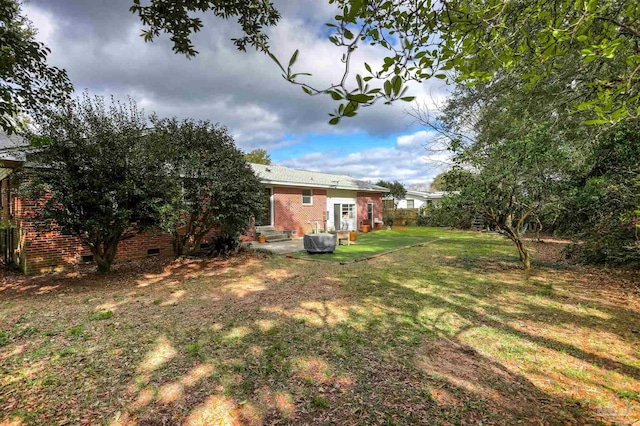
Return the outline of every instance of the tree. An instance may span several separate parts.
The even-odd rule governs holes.
[[[32,25],[22,13],[19,2],[15,0],[0,0],[0,59],[0,129],[10,134],[19,130],[20,126],[18,115],[27,112],[36,113],[48,105],[67,101],[73,89],[65,71],[48,65],[46,61],[50,50],[42,43],[35,41],[34,37],[36,32]]]
[[[237,247],[240,235],[247,231],[253,219],[259,219],[264,207],[263,186],[247,163],[243,154],[235,145],[233,139],[226,128],[206,121],[163,119],[152,117],[154,139],[167,153],[169,173],[174,190],[170,191],[174,195],[171,201],[163,210],[162,228],[173,236],[173,248],[176,256],[191,254],[207,235],[214,232],[213,251],[225,251]]]
[[[431,0],[364,1],[360,0],[328,0],[338,8],[334,19],[328,23],[330,42],[343,50],[343,75],[339,82],[326,87],[315,87],[301,80],[309,73],[297,72],[293,68],[299,53],[297,49],[288,61],[277,59],[270,50],[260,22],[244,31],[255,46],[271,56],[287,81],[300,86],[308,95],[326,95],[340,103],[329,119],[331,124],[336,124],[344,117],[354,117],[360,107],[374,105],[379,101],[390,103],[400,100],[410,101],[414,98],[407,95],[407,82],[439,78],[472,85],[488,82],[500,71],[523,70],[521,83],[532,84],[558,67],[557,60],[578,54],[586,75],[595,70],[604,73],[606,77],[576,79],[574,83],[578,93],[568,94],[563,97],[576,108],[592,112],[592,124],[602,124],[640,115],[640,26],[640,7],[636,0],[599,1],[593,0],[539,0],[506,2],[502,0],[457,0],[442,2]],[[152,15],[136,5],[131,9],[138,12],[148,29],[144,34],[149,41],[161,31],[170,32],[176,53],[195,54],[190,39],[191,33],[201,29],[201,21],[193,21],[189,14],[209,9],[212,2],[187,0],[171,7],[154,7]],[[387,50],[379,65],[364,64],[365,72],[352,74],[352,55],[361,44],[369,44]],[[240,13],[245,17],[247,8],[254,6],[254,1],[248,0],[218,7],[214,14],[225,18]],[[151,4],[164,6],[165,2],[157,0]],[[266,12],[266,6],[255,11]],[[270,2],[268,12],[273,11]]]
[[[461,199],[472,205],[475,211],[483,216],[486,223],[511,240],[517,248],[520,260],[527,271],[531,268],[530,253],[524,242],[524,236],[532,222],[537,219],[545,206],[556,201],[555,195],[559,182],[555,179],[557,163],[560,159],[557,152],[550,146],[541,142],[550,139],[548,133],[540,129],[530,136],[520,139],[504,140],[497,143],[483,144],[482,149],[466,149],[458,157],[459,163],[476,170],[476,173],[469,173],[462,169],[461,178],[458,182],[461,186]],[[461,169],[454,169],[451,173],[457,173]]]
[[[267,165],[271,165],[271,157],[265,149],[256,149],[244,154],[244,155],[247,162],[252,163]]]
[[[445,185],[445,180],[446,172],[442,172],[435,176],[430,186],[430,191],[435,192],[440,191],[444,191]]]
[[[484,217],[486,223],[508,237],[514,243],[525,270],[531,267],[530,253],[524,242],[524,235],[534,224],[539,230],[540,218],[554,206],[559,204],[561,191],[565,182],[584,160],[584,150],[597,128],[585,125],[581,116],[571,114],[570,106],[555,102],[558,89],[567,83],[562,69],[562,75],[554,75],[544,79],[528,90],[522,90],[519,74],[509,73],[498,76],[491,82],[471,87],[460,85],[449,100],[442,116],[436,121],[429,121],[426,115],[415,115],[426,124],[450,139],[450,147],[454,152],[457,166],[444,177],[447,190],[459,189],[462,200],[473,206],[473,210]]]
[[[143,31],[142,35],[147,42],[152,41],[162,33],[168,33],[173,43],[173,51],[192,57],[198,54],[190,38],[191,34],[200,31],[203,26],[202,20],[197,16],[192,16],[204,12],[211,12],[216,16],[223,19],[237,18],[237,22],[241,26],[244,36],[232,40],[237,48],[244,51],[247,45],[268,52],[268,37],[263,31],[263,27],[274,26],[281,17],[271,2],[263,0],[245,0],[229,2],[223,2],[212,0],[185,0],[178,2],[163,0],[151,0],[149,5],[142,6],[140,0],[134,0],[130,11],[137,14],[147,29]]]
[[[553,224],[555,232],[571,237],[582,242],[573,246],[569,252],[572,259],[585,263],[608,264],[634,266],[640,265],[640,212],[636,211],[640,203],[640,123],[627,122],[618,124],[605,133],[596,138],[582,166],[570,176],[563,189],[561,201]]]
[[[391,196],[394,202],[394,210],[397,209],[398,204],[400,200],[404,199],[407,191],[403,184],[397,181],[392,182],[390,181],[380,180],[375,184],[389,189],[389,196]]]
[[[39,131],[29,136],[35,149],[29,156],[29,162],[36,166],[25,170],[24,193],[36,200],[44,200],[35,218],[41,220],[44,227],[76,236],[90,248],[100,273],[108,272],[117,253],[119,243],[157,224],[168,194],[164,175],[158,171],[163,169],[157,144],[147,135],[145,117],[131,100],[125,104],[112,100],[108,106],[101,97],[90,98],[85,92],[81,97],[36,117]]]

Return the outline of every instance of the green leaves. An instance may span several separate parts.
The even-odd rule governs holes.
[[[328,40],[343,51],[340,64],[344,69],[339,83],[324,87],[316,87],[298,82],[297,78],[305,73],[292,73],[299,53],[296,49],[286,68],[271,52],[263,28],[276,24],[280,16],[271,4],[258,0],[235,2],[220,2],[187,0],[168,6],[165,1],[153,0],[148,7],[135,2],[131,10],[138,14],[146,28],[145,37],[150,41],[165,31],[171,36],[175,51],[190,56],[197,54],[190,40],[191,34],[202,29],[202,20],[190,15],[195,12],[211,12],[222,19],[237,18],[245,35],[233,41],[241,51],[250,45],[268,54],[278,66],[287,81],[302,86],[306,94],[328,94],[343,106],[331,116],[343,117],[346,110],[351,114],[356,110],[347,107],[349,102],[354,102],[360,107],[369,107],[381,100],[388,104],[411,97],[405,95],[411,82],[434,78],[447,81],[448,76],[457,83],[473,87],[487,82],[502,74],[514,72],[523,77],[519,83],[525,88],[533,86],[556,71],[564,61],[581,55],[582,66],[574,93],[575,105],[594,100],[590,107],[600,120],[615,122],[636,116],[640,101],[640,74],[636,71],[640,63],[640,54],[637,50],[640,37],[632,23],[638,20],[637,0],[602,2],[595,0],[534,0],[523,2],[488,3],[482,0],[457,0],[438,3],[408,0],[369,2],[361,0],[329,1],[339,9],[331,22],[327,22]],[[363,64],[368,75],[351,77],[353,55],[365,43],[383,50],[378,59],[380,65]]]
[[[35,40],[31,23],[23,14],[18,1],[14,0],[5,0],[0,6],[0,21],[2,25],[0,29],[0,79],[1,83],[0,98],[0,129],[8,134],[26,130],[26,123],[23,114],[28,113],[32,115],[40,113],[49,107],[63,104],[69,100],[73,87],[65,71],[47,64],[47,60],[50,50],[47,46]]]
[[[297,58],[299,51],[297,48],[290,59],[289,64],[289,68],[291,68],[294,64]]]

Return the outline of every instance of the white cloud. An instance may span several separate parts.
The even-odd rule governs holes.
[[[313,133],[318,134],[366,132],[372,135],[387,135],[405,131],[411,121],[403,111],[411,105],[405,103],[363,109],[357,117],[343,120],[340,126],[328,126],[328,114],[337,106],[328,96],[308,97],[299,88],[284,81],[276,65],[264,54],[252,51],[245,53],[236,51],[229,39],[240,33],[236,23],[217,19],[208,14],[204,16],[205,28],[193,38],[200,55],[191,60],[173,53],[167,36],[162,36],[153,43],[145,43],[140,36],[141,24],[136,16],[129,12],[130,0],[119,0],[107,2],[87,2],[83,0],[33,0],[24,9],[40,30],[40,38],[52,48],[51,62],[67,70],[77,90],[89,89],[92,94],[113,94],[120,98],[130,95],[144,102],[145,109],[164,116],[175,115],[184,118],[208,119],[226,124],[237,138],[240,145],[247,148],[259,146],[270,150],[283,145],[282,140],[294,134]],[[281,1],[276,4],[283,16],[277,27],[269,29],[272,46],[277,55],[285,60],[299,47],[300,53],[294,70],[310,72],[314,75],[307,80],[321,88],[338,81],[341,75],[341,50],[332,45],[321,32],[327,30],[323,24],[335,13],[335,6],[323,1],[302,0],[295,2]],[[379,64],[383,51],[365,44],[354,53],[352,75],[364,71],[363,63]],[[419,100],[428,100],[433,91],[438,97],[443,91],[439,81],[412,85],[412,90]]]
[[[412,140],[428,141],[427,135],[431,133],[424,131],[419,131],[413,134],[398,137],[396,147],[387,148],[379,147],[350,153],[342,156],[336,152],[317,152],[279,162],[280,164],[289,167],[347,175],[368,181],[387,180],[397,180],[407,185],[430,183],[437,174],[449,168],[450,153],[446,152],[432,153],[420,145],[416,145],[409,149],[399,142],[401,138],[403,141]]]
[[[49,62],[67,70],[78,92],[87,88],[91,94],[112,95],[123,99],[129,94],[148,112],[156,111],[160,116],[177,116],[181,118],[207,119],[227,125],[241,149],[264,148],[270,150],[302,143],[308,134],[320,135],[364,133],[374,136],[388,136],[406,132],[414,122],[405,112],[412,104],[404,103],[362,109],[356,118],[342,120],[339,126],[328,126],[328,115],[337,105],[327,96],[308,97],[301,89],[286,82],[271,59],[258,51],[238,52],[230,40],[240,32],[236,22],[219,20],[205,13],[203,30],[194,37],[194,43],[200,54],[191,60],[173,53],[168,37],[164,34],[153,43],[145,43],[140,36],[141,24],[137,17],[129,12],[130,0],[112,0],[108,2],[89,2],[85,0],[33,0],[23,8],[39,30],[38,38],[52,48]],[[336,152],[318,152],[284,161],[285,165],[347,174],[371,180],[384,179],[400,180],[408,184],[428,181],[437,173],[446,157],[442,152],[428,152],[424,148],[435,141],[433,132],[422,130],[397,138],[395,145],[342,155]],[[324,23],[335,14],[335,6],[325,1],[309,0],[289,1],[281,0],[275,3],[283,17],[278,26],[269,30],[272,46],[279,57],[287,60],[297,48],[301,50],[294,70],[313,73],[308,80],[322,88],[338,81],[342,71],[340,59],[343,52],[327,41]],[[440,80],[410,85],[417,101],[432,110],[440,105],[446,95],[446,86]],[[364,61],[375,67],[380,64],[386,51],[364,44],[354,54],[351,76],[364,72]]]

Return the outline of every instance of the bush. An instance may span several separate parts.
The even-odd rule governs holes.
[[[453,194],[443,198],[439,203],[433,203],[425,205],[421,210],[417,218],[417,226],[448,227],[463,229],[470,229],[473,219],[475,213],[469,204],[465,203],[460,196],[461,195]]]
[[[610,265],[625,265],[633,267],[640,267],[640,242],[637,236],[637,228],[626,225],[622,222],[617,220],[613,220],[608,223],[601,223],[599,227],[593,229],[586,235],[582,244],[572,244],[565,249],[565,253],[568,259],[580,263]]]
[[[161,228],[173,236],[173,249],[176,256],[193,254],[208,235],[215,234],[211,241],[211,253],[219,253],[236,250],[240,243],[240,236],[248,230],[253,218],[259,219],[263,212],[264,204],[264,191],[261,182],[247,163],[243,154],[235,145],[232,137],[225,127],[205,121],[152,118],[155,140],[167,153],[172,185],[168,188],[173,195],[170,202],[165,205],[162,211]]]

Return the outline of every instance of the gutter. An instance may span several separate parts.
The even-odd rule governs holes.
[[[258,176],[261,182],[266,185],[280,186],[295,187],[306,187],[317,188],[332,189],[349,190],[363,192],[390,192],[387,188],[380,187],[380,189],[374,188],[365,188],[349,187],[338,185],[331,185],[315,184],[303,183],[287,182],[264,179]]]

